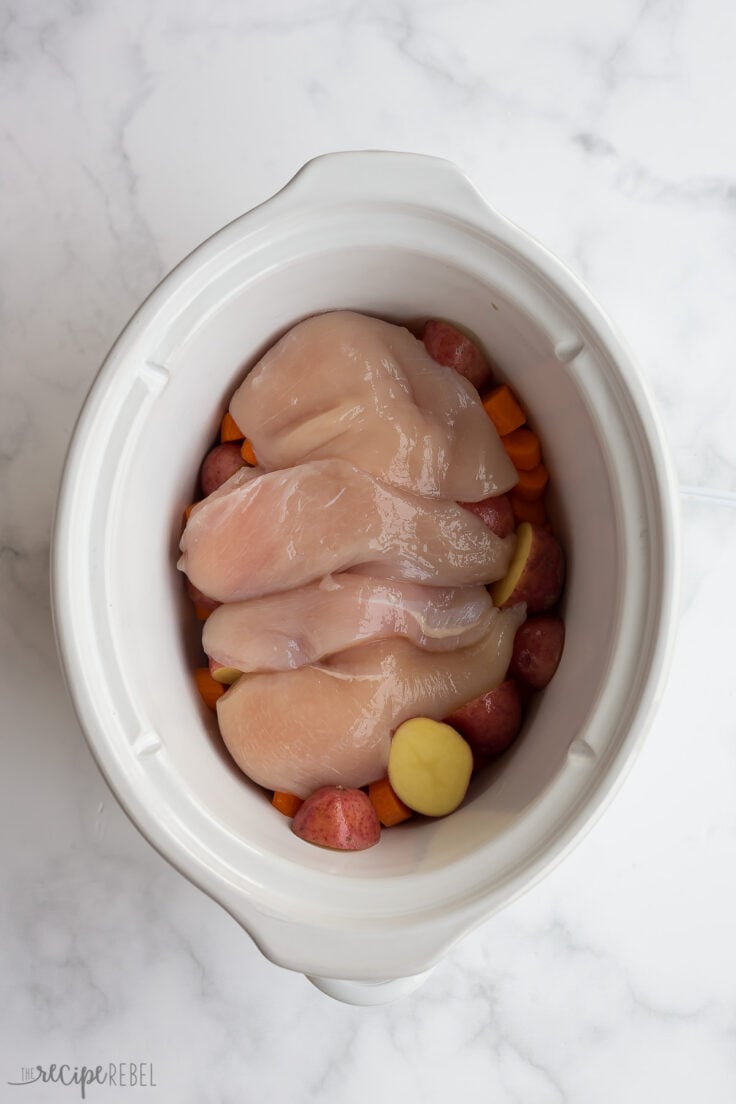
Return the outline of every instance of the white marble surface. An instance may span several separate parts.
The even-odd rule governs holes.
[[[76,1088],[8,1086],[27,1064],[152,1061],[157,1087],[137,1092],[162,1101],[464,1101],[470,1104],[732,1103],[736,1098],[736,736],[731,617],[736,618],[736,417],[733,323],[736,294],[736,145],[733,139],[735,6],[728,0],[531,0],[366,0],[208,0],[1,0],[0,5],[0,350],[0,681],[2,700],[0,978],[0,1100],[40,1102],[79,1098]],[[116,333],[154,283],[203,237],[275,190],[310,156],[330,149],[371,147],[429,151],[456,160],[500,209],[553,248],[581,274],[623,329],[653,387],[664,415],[682,485],[686,571],[681,629],[670,686],[641,757],[613,807],[568,860],[525,897],[463,941],[415,996],[386,1008],[356,1009],[332,1003],[302,978],[267,964],[227,915],[167,866],[129,823],[98,774],[63,690],[52,637],[47,582],[49,526],[64,450],[86,389]],[[89,1088],[88,1100],[126,1099],[122,1090]]]

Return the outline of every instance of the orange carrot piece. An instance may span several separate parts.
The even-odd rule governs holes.
[[[230,413],[226,412],[223,417],[220,430],[220,439],[221,443],[243,441],[244,435],[239,428]]]
[[[252,466],[257,466],[257,460],[251,443],[246,437],[241,448],[241,453],[242,457],[246,463]]]
[[[213,679],[208,668],[197,668],[194,672],[195,682],[199,693],[203,701],[211,710],[215,710],[216,703],[219,698],[228,688]]]
[[[369,784],[368,795],[382,825],[386,827],[391,827],[409,818],[413,815],[412,811],[401,801],[393,790],[387,777]]]
[[[184,517],[185,525],[187,521],[188,521],[192,511],[196,503],[192,503],[185,508],[184,513]]]
[[[500,436],[504,436],[514,431],[524,424],[526,420],[526,416],[510,389],[507,385],[503,384],[490,392],[483,401],[484,409],[494,424]]]
[[[303,799],[291,793],[279,791],[274,791],[272,799],[272,805],[280,812],[286,816],[293,817],[296,813],[303,803]]]
[[[199,621],[206,621],[210,615],[213,611],[207,607],[195,604],[194,609],[195,615]]]
[[[519,472],[531,470],[541,463],[541,450],[539,440],[535,434],[527,428],[519,428],[501,438],[503,445],[510,459]]]
[[[511,503],[512,510],[517,524],[524,521],[534,524],[543,525],[547,519],[544,503],[542,498],[531,501],[519,496],[515,488],[510,491],[508,496]]]
[[[543,494],[549,478],[548,473],[544,465],[540,463],[533,469],[526,471],[520,471],[518,481],[513,490],[517,496],[528,501],[538,500]]]

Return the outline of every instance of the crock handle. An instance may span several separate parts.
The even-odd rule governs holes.
[[[308,980],[317,988],[330,997],[343,1003],[359,1006],[376,1006],[389,1003],[409,995],[421,986],[429,976],[431,970],[408,977],[378,981],[367,981],[308,976]]]
[[[301,209],[312,206],[342,206],[360,201],[381,202],[394,205],[405,203],[419,209],[426,204],[453,217],[483,222],[490,228],[500,229],[509,224],[484,198],[464,173],[453,162],[427,155],[386,151],[352,151],[326,154],[316,157],[305,164],[281,191],[267,203],[277,203],[285,208]]]
[[[347,1004],[365,1006],[387,1004],[410,994],[421,986],[445,953],[468,928],[459,924],[456,917],[439,919],[437,925],[428,924],[420,931],[413,931],[405,942],[401,936],[391,942],[389,960],[385,956],[386,941],[384,932],[360,932],[361,958],[369,976],[360,978],[333,976],[331,972],[348,974],[356,965],[355,949],[344,940],[330,944],[322,927],[286,919],[274,913],[266,914],[239,896],[230,900],[219,885],[213,896],[238,922],[265,957],[276,965],[304,976],[325,995]],[[400,976],[371,977],[371,963],[376,963],[378,974],[381,961],[386,972],[403,970]]]

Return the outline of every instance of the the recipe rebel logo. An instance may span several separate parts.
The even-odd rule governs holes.
[[[82,1101],[87,1098],[87,1089],[94,1085],[124,1088],[157,1088],[152,1063],[134,1062],[109,1063],[92,1067],[53,1063],[46,1067],[39,1065],[21,1067],[21,1080],[10,1080],[6,1083],[11,1086],[22,1087],[34,1084],[56,1084],[68,1087],[78,1087]]]

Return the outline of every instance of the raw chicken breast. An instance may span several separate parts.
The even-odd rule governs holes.
[[[198,511],[205,503],[209,504],[222,497],[239,487],[246,485],[265,472],[261,467],[253,467],[244,465],[205,498],[193,504],[190,517]]]
[[[306,460],[337,458],[354,463],[385,482],[417,494],[463,501],[477,501],[511,489],[518,476],[473,386],[455,371],[434,362],[422,343],[405,328],[353,312],[339,311],[312,317],[294,326],[254,367],[231,399],[230,412],[250,441],[260,462],[268,469],[288,468]]]
[[[181,539],[182,554],[178,565],[194,586],[213,599],[227,603],[294,588],[356,565],[375,564],[404,578],[438,586],[482,585],[503,577],[510,563],[515,537],[498,538],[474,514],[453,502],[420,498],[384,484],[362,470],[342,460],[322,460],[250,478],[238,472],[192,512]]]
[[[313,664],[330,655],[376,639],[399,635],[429,651],[446,651],[474,643],[488,631],[493,614],[493,603],[485,587],[437,588],[399,580],[389,581],[344,573],[287,592],[219,606],[206,621],[203,630],[203,650],[218,663],[246,672],[287,670]]]
[[[489,630],[476,644],[444,653],[425,652],[407,640],[391,639],[370,643],[335,656],[321,666],[308,666],[289,672],[243,675],[216,703],[221,736],[236,763],[252,780],[269,789],[287,791],[304,798],[325,783],[357,788],[386,775],[391,736],[402,720],[421,715],[439,719],[503,681],[510,660],[515,632],[525,616],[524,605],[507,610],[493,610]]]

